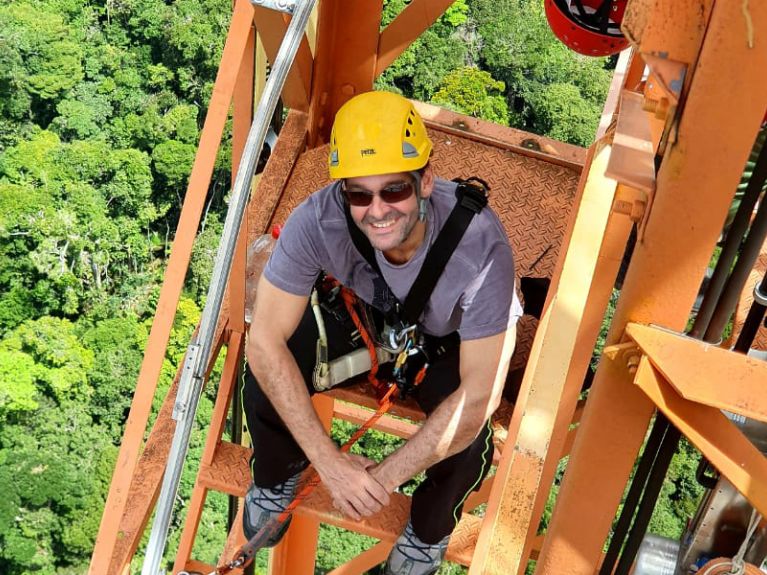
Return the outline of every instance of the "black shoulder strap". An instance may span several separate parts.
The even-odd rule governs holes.
[[[347,222],[347,226],[354,245],[359,252],[363,257],[379,275],[384,278],[375,256],[374,249],[364,234],[354,222],[349,209],[348,204],[345,204],[344,209]]]
[[[447,263],[460,242],[473,217],[479,213],[488,204],[487,193],[489,189],[487,183],[477,178],[470,178],[466,180],[457,180],[458,186],[456,190],[457,202],[428,253],[404,304],[404,316],[407,322],[412,324],[418,321],[433,290]]]
[[[455,179],[458,184],[456,191],[457,202],[434,243],[431,247],[404,303],[403,315],[406,322],[411,325],[417,322],[434,288],[446,265],[459,243],[474,216],[480,212],[487,204],[488,184],[479,178],[474,177],[464,180]],[[358,251],[383,280],[383,275],[376,259],[374,249],[363,233],[354,222],[347,205],[345,211],[348,228],[353,242]]]

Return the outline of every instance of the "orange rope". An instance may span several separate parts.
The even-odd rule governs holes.
[[[349,289],[337,284],[340,288],[340,293],[349,314],[356,328],[360,334],[368,349],[371,362],[371,368],[368,374],[368,380],[373,387],[378,397],[380,402],[387,392],[388,386],[377,378],[379,366],[376,347],[360,318],[355,306],[357,302],[357,296]]]
[[[379,406],[376,412],[361,426],[354,433],[341,447],[341,452],[348,452],[353,445],[390,409],[399,392],[399,386],[392,384],[388,385],[377,378],[377,374],[379,366],[375,345],[360,318],[355,307],[357,300],[356,296],[353,292],[334,280],[340,289],[340,293],[348,312],[367,347],[371,358],[371,369],[368,375],[368,379],[380,397],[378,400]],[[322,481],[316,471],[310,466],[304,473],[303,486],[292,501],[281,514],[267,524],[252,540],[270,527],[284,523],[302,501],[306,499]],[[225,575],[237,568],[245,568],[253,561],[254,550],[248,548],[250,541],[240,548],[232,561],[224,565],[217,567],[211,575]],[[424,379],[428,365],[426,363],[415,376],[413,386],[418,386]]]

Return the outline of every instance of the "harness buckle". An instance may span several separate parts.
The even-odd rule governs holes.
[[[407,344],[410,338],[410,335],[415,333],[417,326],[413,325],[405,326],[397,330],[396,327],[387,325],[384,329],[384,337],[389,346],[389,351],[397,354],[405,350]]]

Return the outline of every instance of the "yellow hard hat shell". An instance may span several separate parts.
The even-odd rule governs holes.
[[[355,96],[340,108],[336,115],[331,134],[329,160],[329,174],[332,179],[341,179],[393,173],[416,171],[427,164],[432,148],[423,121],[409,100],[394,93],[372,91]]]

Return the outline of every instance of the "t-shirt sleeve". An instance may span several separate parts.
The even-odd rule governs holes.
[[[469,284],[461,297],[460,304],[463,312],[459,332],[462,340],[478,339],[495,335],[514,325],[523,312],[516,293],[513,256],[510,246],[503,242],[497,242],[492,248],[474,280]]]
[[[288,218],[282,230],[263,272],[268,281],[277,287],[292,294],[304,296],[310,294],[313,286],[321,270],[321,238],[318,221],[314,216],[314,206],[311,200],[307,200],[297,207]]]

